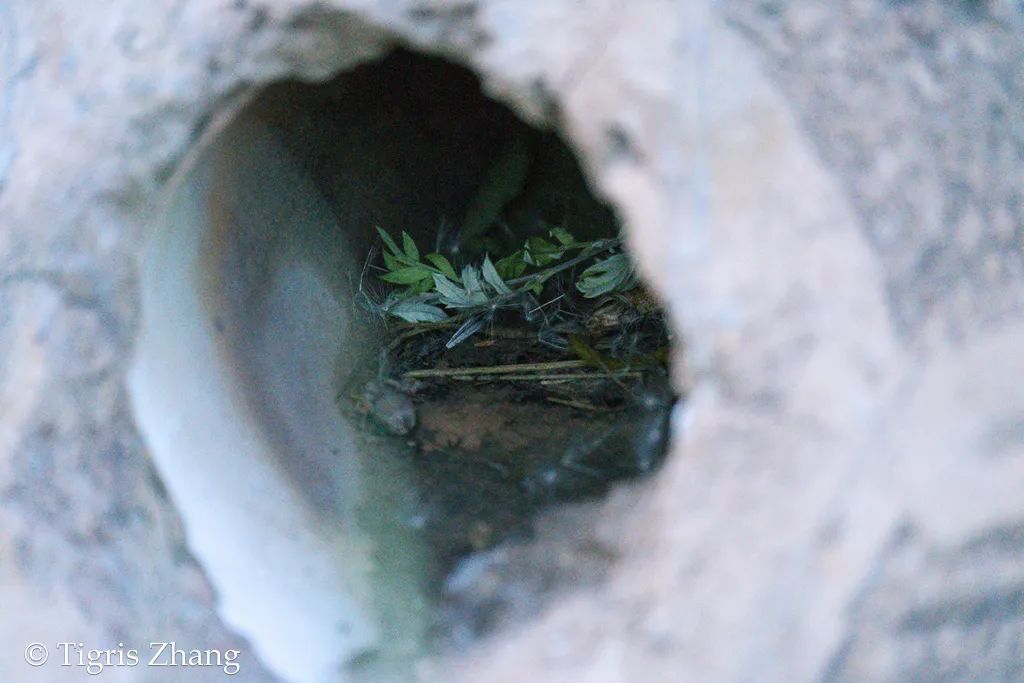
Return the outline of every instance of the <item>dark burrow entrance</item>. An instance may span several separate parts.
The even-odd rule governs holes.
[[[165,224],[158,225],[143,279],[148,320],[134,379],[136,410],[162,475],[189,517],[208,527],[212,516],[254,503],[194,497],[186,461],[207,469],[214,458],[243,490],[250,462],[264,463],[254,509],[270,520],[293,514],[298,531],[269,532],[270,545],[229,547],[221,537],[193,538],[194,550],[224,595],[226,618],[286,671],[290,633],[231,604],[241,565],[271,563],[309,547],[326,547],[341,565],[339,585],[370,606],[377,634],[355,637],[352,625],[338,626],[349,659],[372,664],[380,654],[395,658],[464,645],[509,619],[523,617],[565,584],[565,558],[549,550],[517,559],[511,549],[530,546],[537,513],[556,505],[599,498],[617,481],[652,473],[664,456],[672,396],[666,366],[670,341],[661,312],[631,268],[613,211],[592,194],[573,153],[557,133],[528,125],[484,94],[472,72],[439,59],[399,51],[322,84],[281,83],[264,89],[219,135],[179,187]],[[330,592],[333,578],[283,589],[261,575],[254,584],[312,630],[318,628],[289,591],[307,591],[313,604]],[[246,513],[221,535],[245,535]],[[183,294],[182,278],[191,278],[194,302]],[[340,603],[324,624],[351,609]],[[245,430],[223,427],[232,420],[249,423]],[[408,618],[414,602],[424,618]],[[284,561],[278,572],[299,571]]]
[[[349,379],[339,397],[342,410],[361,423],[361,441],[372,451],[377,440],[401,440],[416,473],[419,506],[409,523],[422,531],[434,553],[434,580],[443,607],[432,631],[442,642],[473,637],[501,619],[508,596],[466,585],[479,562],[459,565],[468,555],[531,537],[534,514],[547,506],[600,496],[616,481],[652,472],[664,454],[672,396],[667,377],[668,337],[661,312],[641,284],[597,268],[598,289],[586,290],[588,267],[619,262],[625,254],[616,246],[600,251],[603,239],[613,245],[620,232],[613,212],[592,194],[570,149],[556,133],[529,127],[503,106],[483,96],[476,78],[468,70],[401,51],[378,64],[355,70],[330,86],[360,104],[355,115],[372,127],[373,143],[385,145],[380,181],[365,179],[379,203],[351,228],[369,242],[356,294],[362,320],[385,344],[375,362]],[[351,225],[348,201],[352,180],[344,171],[351,149],[326,147],[314,166],[334,194],[339,225]],[[324,126],[343,126],[353,121],[323,113]],[[477,280],[478,305],[461,305],[460,297],[473,297],[473,279]],[[435,279],[439,276],[462,292],[446,292]]]

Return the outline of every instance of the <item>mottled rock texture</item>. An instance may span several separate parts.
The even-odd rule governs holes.
[[[0,16],[0,680],[59,680],[23,664],[27,642],[171,639],[245,648],[219,621],[213,596],[132,421],[124,381],[139,317],[137,265],[147,221],[165,183],[198,139],[256,88],[282,78],[322,79],[400,44],[448,57],[478,71],[488,92],[532,120],[556,122],[575,147],[593,183],[618,207],[645,273],[668,304],[686,349],[678,376],[693,392],[677,419],[673,457],[655,480],[618,491],[595,511],[590,532],[620,558],[610,579],[551,604],[541,616],[483,644],[463,658],[423,663],[426,679],[594,681],[1020,680],[1024,675],[1024,112],[1024,9],[1009,0],[676,1],[208,0],[85,3],[66,0],[6,0]],[[141,667],[108,671],[110,681],[221,680],[220,671],[165,672]],[[248,655],[238,680],[275,680]]]

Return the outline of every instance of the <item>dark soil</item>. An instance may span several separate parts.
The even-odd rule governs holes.
[[[605,493],[614,482],[647,474],[657,467],[665,453],[669,412],[674,402],[665,367],[659,362],[600,369],[586,366],[553,371],[511,373],[499,376],[408,378],[408,372],[560,362],[580,362],[576,353],[546,343],[525,326],[492,326],[452,349],[444,348],[452,329],[435,329],[409,336],[409,328],[395,330],[382,360],[382,375],[411,401],[416,413],[416,428],[403,436],[385,436],[375,420],[362,420],[375,438],[400,439],[419,476],[418,512],[408,522],[423,533],[435,556],[435,580],[442,598],[437,635],[446,643],[490,627],[512,600],[497,600],[478,585],[464,585],[472,573],[468,558],[492,571],[508,544],[531,538],[536,514],[551,505],[595,498]],[[592,326],[584,344],[611,360],[616,335],[633,334],[628,350],[652,357],[667,341],[660,313],[644,313],[616,328],[597,330]],[[545,591],[553,572],[537,572],[535,582],[517,569],[519,584],[515,601],[538,602],[538,593]]]

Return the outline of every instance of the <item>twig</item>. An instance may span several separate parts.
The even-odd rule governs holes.
[[[436,369],[425,369],[409,371],[403,374],[403,378],[410,379],[488,375],[497,375],[530,372],[540,372],[552,370],[571,369],[586,367],[586,363],[581,360],[572,360],[541,363],[533,363],[491,366]]]
[[[562,399],[550,396],[546,396],[546,400],[552,403],[589,411],[594,412],[605,412],[607,409],[592,404],[587,402],[581,401]]]
[[[608,375],[598,372],[589,373],[561,373],[551,374],[535,373],[514,375],[510,374],[498,375],[462,375],[449,377],[451,379],[461,381],[538,381],[544,384],[553,384],[568,381],[591,380],[609,380]],[[640,377],[640,372],[629,372],[618,375],[626,377]]]
[[[567,380],[582,380],[586,379],[603,380],[609,380],[614,381],[618,378],[638,378],[643,375],[638,371],[626,371],[617,373],[614,377],[604,373],[590,373],[574,375],[565,374],[563,375],[556,375],[548,377],[537,377],[542,380],[541,384],[552,384]],[[621,384],[617,383],[621,389]]]
[[[561,299],[567,295],[564,292],[557,297],[529,311],[529,314],[532,314]]]

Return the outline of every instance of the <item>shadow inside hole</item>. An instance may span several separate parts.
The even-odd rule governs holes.
[[[331,215],[326,228],[305,231],[307,207],[298,202],[256,231],[239,224],[235,211],[216,249],[228,349],[245,382],[247,397],[277,443],[282,467],[324,518],[360,525],[381,541],[373,550],[375,567],[420,561],[405,573],[421,578],[427,600],[435,605],[428,636],[435,646],[465,643],[498,624],[533,611],[558,586],[565,559],[533,555],[528,563],[511,550],[530,541],[535,513],[552,505],[598,497],[616,481],[652,472],[664,454],[672,396],[663,372],[645,374],[616,409],[595,408],[555,379],[525,383],[433,383],[407,397],[418,415],[415,431],[398,437],[379,427],[383,417],[368,410],[365,387],[385,374],[436,363],[454,367],[574,358],[565,348],[552,349],[534,336],[488,346],[470,342],[440,353],[451,330],[423,335],[385,370],[380,350],[393,339],[400,322],[368,311],[386,297],[388,286],[379,280],[377,225],[395,236],[406,230],[424,251],[438,251],[461,267],[466,227],[496,217],[487,248],[503,254],[559,225],[581,241],[616,236],[619,228],[613,212],[592,195],[573,154],[556,133],[527,125],[505,107],[484,96],[472,72],[440,60],[400,51],[375,64],[360,67],[320,86],[284,82],[267,88],[242,116],[271,133],[289,159],[311,181]],[[482,182],[511,150],[522,150],[529,168],[513,197],[500,200],[497,213],[481,195]],[[316,278],[326,279],[344,310],[312,295]],[[337,355],[328,375],[322,362],[306,362],[335,344]],[[414,560],[394,546],[411,540],[428,548]],[[337,415],[354,429],[344,438],[331,421]],[[517,324],[513,314],[488,321],[491,328]],[[566,305],[555,300],[543,315],[557,316]],[[247,162],[228,153],[220,161],[227,165]],[[332,405],[324,407],[325,381],[331,385]],[[290,272],[284,283],[269,272]],[[382,609],[401,612],[403,605],[391,604]],[[609,557],[596,557],[595,565],[607,565]]]

